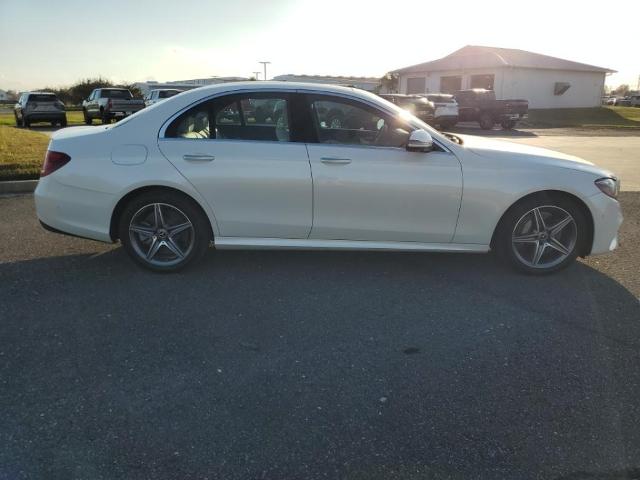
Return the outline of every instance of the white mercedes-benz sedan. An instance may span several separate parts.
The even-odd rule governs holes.
[[[37,214],[45,229],[106,242],[120,241],[130,256],[142,266],[158,271],[175,271],[201,258],[212,242],[217,249],[350,249],[439,252],[494,252],[518,269],[530,273],[549,273],[570,265],[576,257],[614,251],[622,218],[618,201],[619,181],[613,174],[583,160],[555,152],[477,137],[442,134],[390,103],[370,93],[351,88],[282,82],[247,82],[210,86],[184,92],[109,126],[65,128],[53,135],[35,194]]]

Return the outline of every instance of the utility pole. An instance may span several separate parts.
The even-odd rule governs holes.
[[[256,80],[260,80],[259,79],[260,72],[259,71],[255,71],[253,72]]]
[[[272,62],[268,61],[259,61],[258,63],[264,64],[263,65],[264,73],[263,80],[267,80],[267,64],[269,64]]]

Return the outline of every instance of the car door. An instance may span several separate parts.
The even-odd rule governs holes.
[[[455,231],[462,193],[462,177],[461,166],[457,158],[445,148],[437,146],[430,152],[407,152],[406,145],[412,127],[402,120],[362,101],[335,96],[308,95],[308,104],[315,130],[315,142],[308,144],[314,185],[314,219],[311,239],[329,239],[439,243],[451,242]]]
[[[312,186],[310,165],[305,144],[297,138],[296,129],[288,127],[292,124],[291,94],[281,92],[265,93],[261,92],[226,96],[199,104],[173,120],[159,140],[160,150],[206,199],[214,213],[220,234],[225,237],[282,238],[298,239],[307,238],[311,230],[312,214]]]

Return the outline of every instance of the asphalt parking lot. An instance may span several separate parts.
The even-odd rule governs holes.
[[[44,232],[35,219],[32,195],[0,197],[0,285],[0,479],[205,479],[498,479],[629,479],[640,475],[640,329],[638,236],[640,220],[640,192],[623,192],[621,199],[626,217],[619,250],[615,254],[587,259],[556,275],[540,278],[519,275],[497,264],[491,255],[298,252],[210,252],[201,265],[179,274],[165,276],[144,272],[129,262],[121,248]]]

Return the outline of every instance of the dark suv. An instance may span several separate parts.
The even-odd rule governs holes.
[[[67,127],[67,121],[65,107],[55,94],[48,92],[26,92],[21,94],[17,102],[14,107],[14,113],[16,126],[29,128],[32,123],[43,122],[50,122],[52,126],[59,125],[62,127]]]
[[[382,94],[379,96],[385,99],[408,111],[426,123],[433,124],[435,116],[435,104],[423,96],[419,95],[391,94]]]

